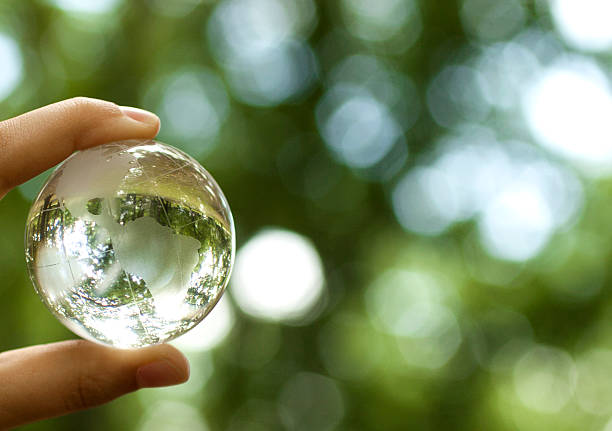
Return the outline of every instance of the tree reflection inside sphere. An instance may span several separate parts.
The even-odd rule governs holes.
[[[26,230],[26,259],[30,276],[42,300],[58,319],[74,332],[87,339],[122,348],[138,347],[164,342],[179,336],[199,323],[219,300],[229,279],[234,257],[235,237],[232,215],[223,193],[211,175],[193,159],[175,148],[156,141],[124,141],[104,145],[76,153],[60,165],[42,188],[29,213]]]

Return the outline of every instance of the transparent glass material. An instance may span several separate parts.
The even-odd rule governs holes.
[[[228,282],[234,258],[235,236],[232,215],[223,193],[211,175],[191,157],[172,147],[156,141],[122,141],[75,153],[58,167],[43,187],[29,213],[26,229],[26,261],[33,284],[45,304],[61,322],[81,337],[121,348],[139,347],[171,340],[197,325],[210,311],[220,298]]]

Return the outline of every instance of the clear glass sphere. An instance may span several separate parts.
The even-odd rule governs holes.
[[[177,149],[157,141],[124,141],[104,145],[75,153],[58,167],[43,187],[29,213],[26,229],[26,259],[30,276],[40,297],[53,314],[72,331],[84,338],[121,348],[137,347],[164,342],[181,335],[199,323],[217,303],[226,287],[234,260],[235,234],[232,216],[226,199],[212,176],[196,161]]]

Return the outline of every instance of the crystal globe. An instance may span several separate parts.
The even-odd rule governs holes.
[[[31,207],[26,226],[26,258],[29,274],[40,297],[53,314],[72,331],[83,338],[122,348],[139,347],[168,341],[186,332],[203,320],[220,298],[229,279],[234,257],[235,237],[232,215],[223,193],[211,175],[191,157],[172,147],[157,141],[124,141],[107,144],[75,153],[58,167],[45,184]]]

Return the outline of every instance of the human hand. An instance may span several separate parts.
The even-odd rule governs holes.
[[[136,350],[124,350],[107,347],[82,340],[68,341],[19,349],[0,353],[0,429],[6,429],[30,422],[100,405],[139,388],[166,386],[185,382],[189,376],[189,366],[185,357],[171,345],[158,345]],[[84,98],[75,98],[44,107],[0,123],[0,199],[11,189],[60,162],[75,151],[114,141],[128,139],[149,139],[155,137],[159,129],[159,119],[151,113],[133,108],[120,107],[109,102]]]

